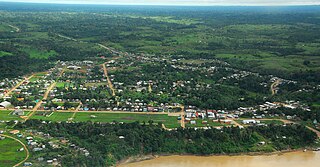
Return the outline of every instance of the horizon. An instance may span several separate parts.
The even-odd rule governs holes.
[[[42,1],[36,0],[0,0],[0,3],[18,3],[41,4],[46,4],[69,5],[108,5],[131,6],[197,6],[202,7],[200,6],[211,7],[209,6],[215,7],[213,6],[220,7],[256,7],[274,7],[297,6],[319,6],[320,4],[320,0],[318,0],[310,2],[300,2],[296,0],[293,2],[282,1],[280,2],[274,2],[264,3],[265,0],[260,0],[263,2],[253,3],[243,2],[247,0],[240,0],[240,3],[226,3],[222,3],[222,1],[225,2],[226,0],[222,0],[218,0],[218,2],[215,0],[209,0],[205,1],[205,3],[200,3],[196,4],[194,0],[183,0],[183,3],[181,0],[176,0],[172,2],[174,3],[164,3],[168,0],[157,0],[150,3],[151,2],[143,2],[147,0],[141,0],[129,3],[128,0],[123,0],[116,2],[110,2],[109,0],[105,1],[101,0],[92,0],[88,1],[78,0],[57,0],[53,1],[47,0]],[[235,0],[228,0],[226,1],[237,1]],[[204,0],[200,1],[204,2]]]

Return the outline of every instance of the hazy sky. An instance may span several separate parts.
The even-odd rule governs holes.
[[[53,3],[57,3],[80,4],[133,4],[156,5],[246,5],[251,5],[249,6],[256,5],[270,5],[274,6],[279,5],[318,5],[320,4],[320,0],[0,0],[0,1],[13,2],[30,2]]]

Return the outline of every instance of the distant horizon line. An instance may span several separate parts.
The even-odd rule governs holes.
[[[17,3],[36,4],[47,4],[66,5],[106,5],[106,6],[110,5],[129,6],[173,6],[190,7],[194,6],[199,7],[285,7],[312,6],[320,6],[320,1],[319,3],[311,4],[233,4],[203,4],[199,5],[195,4],[164,4],[158,3],[160,4],[140,3],[74,3],[50,2],[32,2],[16,1],[12,2],[8,1],[2,1],[0,0],[0,3]]]

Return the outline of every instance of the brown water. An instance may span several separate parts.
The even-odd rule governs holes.
[[[295,152],[287,153],[279,155],[272,155],[250,156],[210,156],[206,157],[198,156],[165,156],[149,160],[139,162],[120,165],[120,167],[320,167],[320,152],[314,152],[310,151],[304,152]]]

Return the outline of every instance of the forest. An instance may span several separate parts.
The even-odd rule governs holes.
[[[135,155],[162,154],[190,154],[201,155],[224,154],[231,154],[253,152],[268,152],[294,149],[309,146],[313,144],[317,137],[315,133],[300,125],[290,125],[284,126],[272,124],[269,126],[254,126],[243,129],[236,127],[230,127],[219,130],[214,128],[208,130],[189,128],[185,129],[179,128],[175,131],[168,131],[161,128],[161,123],[158,125],[145,125],[138,122],[132,123],[124,123],[106,124],[87,122],[69,124],[65,122],[57,123],[41,123],[41,120],[29,120],[24,123],[17,124],[15,128],[22,129],[30,129],[50,134],[52,136],[57,138],[62,137],[67,139],[72,143],[89,150],[90,156],[86,157],[82,155],[77,154],[61,156],[62,166],[110,166],[114,165],[121,160]],[[62,153],[59,151],[52,149],[48,155],[52,157],[54,152]],[[267,143],[264,146],[258,143],[263,141]],[[151,119],[148,123],[152,123]]]

